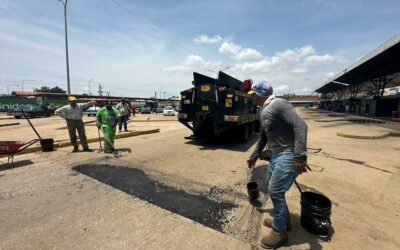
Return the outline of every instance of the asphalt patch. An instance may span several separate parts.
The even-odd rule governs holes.
[[[188,193],[183,190],[180,190],[149,178],[144,171],[136,168],[131,168],[119,166],[94,164],[86,164],[76,166],[72,169],[111,186],[150,203],[157,206],[190,219],[203,225],[218,231],[223,232],[223,227],[229,220],[224,216],[228,212],[238,206],[232,202],[210,200],[207,196]]]

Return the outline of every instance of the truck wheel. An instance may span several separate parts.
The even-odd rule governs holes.
[[[17,119],[20,119],[22,117],[20,116],[13,116]]]
[[[250,137],[250,127],[252,127],[247,124],[244,125],[242,125],[239,129],[238,137],[239,141],[243,143],[246,142],[247,142]]]

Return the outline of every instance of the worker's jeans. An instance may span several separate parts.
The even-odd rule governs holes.
[[[294,168],[293,163],[293,151],[284,151],[282,152],[272,152],[271,157],[268,168],[267,178],[268,192],[273,204],[273,208],[272,215],[273,218],[272,223],[272,229],[277,232],[286,231],[286,221],[289,217],[289,212],[285,198],[285,194],[289,188],[290,188],[298,174],[298,170]]]
[[[69,132],[70,140],[71,143],[74,148],[74,149],[78,149],[78,145],[77,141],[76,130],[78,131],[80,142],[83,148],[84,149],[88,149],[87,139],[86,137],[84,124],[82,120],[77,120],[67,119],[67,127]]]
[[[128,115],[121,115],[119,118],[119,131],[121,131],[122,127],[122,123],[124,126],[124,128],[126,132],[127,128]]]

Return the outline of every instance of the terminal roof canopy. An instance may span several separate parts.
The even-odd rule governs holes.
[[[356,85],[365,83],[377,78],[394,74],[400,72],[400,33],[374,50],[352,65],[344,70],[344,71],[335,76],[315,91],[319,93],[328,93],[334,91],[341,90],[347,86],[339,83],[344,83],[350,85]]]

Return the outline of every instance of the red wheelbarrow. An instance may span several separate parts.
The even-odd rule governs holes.
[[[0,141],[0,155],[3,155],[8,154],[8,163],[10,163],[10,158],[12,163],[13,162],[14,156],[14,154],[18,153],[32,145],[40,141],[42,152],[46,152],[53,151],[54,149],[54,141],[52,138],[48,139],[42,139],[41,137],[32,124],[23,109],[21,109],[21,111],[31,127],[34,131],[38,137],[40,139],[34,139],[26,143],[19,141]]]
[[[0,141],[0,155],[3,155],[8,154],[8,163],[10,163],[10,158],[12,163],[13,162],[14,156],[14,154],[18,153],[32,145],[40,141],[40,139],[35,139],[26,143],[19,141]]]

